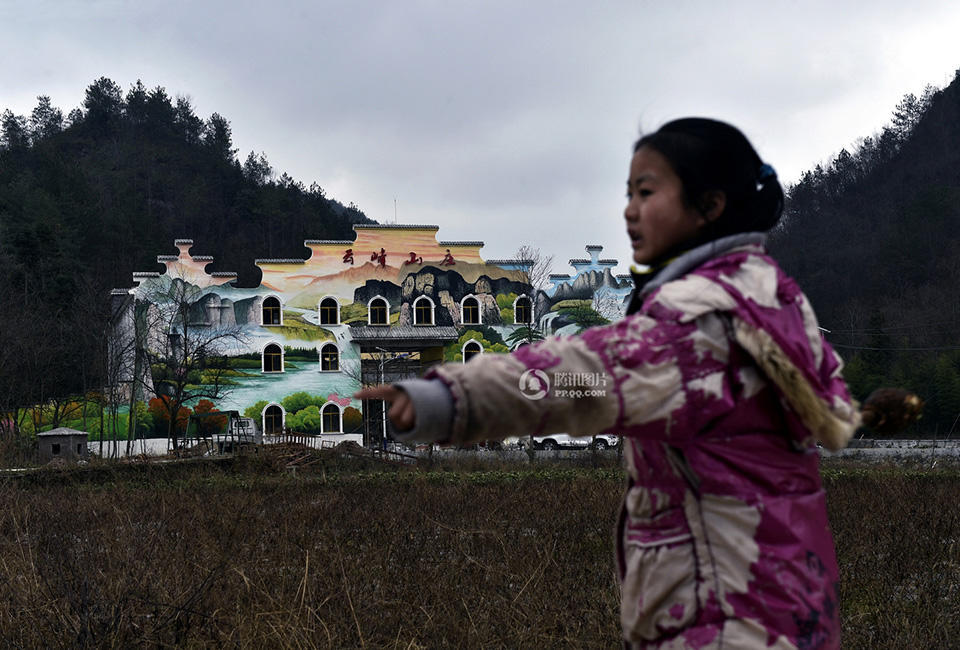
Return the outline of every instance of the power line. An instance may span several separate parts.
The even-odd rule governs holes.
[[[919,329],[942,326],[960,327],[960,322],[953,320],[947,320],[924,323],[915,323],[907,325],[895,325],[882,327],[842,329],[828,328],[830,332],[839,333],[862,333],[866,334],[885,333],[894,330],[900,330]]]
[[[932,351],[955,350],[960,350],[960,346],[919,347],[880,347],[858,346],[848,345],[830,342],[830,345],[835,348],[839,348],[859,350],[886,351]]]

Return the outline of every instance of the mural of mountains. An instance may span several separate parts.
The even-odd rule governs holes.
[[[308,309],[316,307],[319,299],[326,295],[351,296],[356,285],[371,277],[386,280],[396,281],[402,269],[387,265],[382,267],[378,264],[368,261],[359,266],[351,266],[340,272],[322,276],[292,275],[287,278],[291,284],[300,280],[304,280],[303,289],[290,300],[292,306]]]
[[[571,284],[560,284],[553,295],[556,300],[574,299],[590,299],[598,289],[604,288],[619,289],[632,288],[632,283],[628,280],[620,280],[616,278],[609,268],[602,271],[594,270],[584,272],[578,275]]]
[[[475,264],[467,262],[457,262],[455,267],[450,267],[450,271],[440,269],[433,263],[403,265],[398,268],[388,265],[382,267],[369,261],[360,266],[350,267],[338,273],[321,276],[311,280],[291,301],[292,306],[303,308],[315,308],[320,298],[329,294],[359,301],[354,294],[357,284],[369,279],[393,283],[400,287],[411,274],[420,277],[424,274],[431,274],[436,278],[440,278],[439,282],[457,286],[460,291],[464,282],[474,285],[491,272],[492,267],[485,264]],[[518,284],[522,276],[518,271],[500,270],[506,281]],[[466,293],[471,291],[464,291],[457,299]],[[457,280],[447,280],[454,276]]]

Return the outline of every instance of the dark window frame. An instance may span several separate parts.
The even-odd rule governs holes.
[[[462,303],[461,316],[462,324],[480,324],[480,305],[479,300],[472,296],[467,296]],[[470,315],[468,318],[468,312]]]
[[[430,326],[434,325],[434,317],[433,310],[434,306],[428,297],[423,296],[414,301],[414,325],[421,325]],[[426,314],[427,318],[425,320],[421,314]]]
[[[282,347],[275,343],[270,343],[264,347],[262,354],[262,368],[264,373],[278,373],[283,372],[284,364]],[[277,349],[277,352],[273,352],[271,348]]]
[[[336,404],[326,403],[321,411],[321,429],[323,433],[342,433],[342,413]],[[335,417],[335,428],[328,428],[328,421],[332,422]]]
[[[323,345],[320,352],[321,371],[328,372],[336,372],[340,371],[339,356],[339,349],[334,343],[328,343]],[[332,349],[332,353],[328,351]]]
[[[386,300],[380,297],[375,297],[370,303],[368,317],[368,324],[381,326],[385,325],[389,325],[389,306]],[[382,311],[382,316],[380,315]],[[375,314],[377,314],[375,319]]]
[[[318,306],[318,316],[320,325],[339,325],[339,303],[334,297],[326,297],[321,300]],[[326,305],[324,303],[332,303],[334,306]]]
[[[277,296],[268,296],[263,300],[262,307],[262,325],[282,325],[282,304]]]

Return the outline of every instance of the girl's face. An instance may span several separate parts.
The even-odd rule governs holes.
[[[651,147],[641,147],[632,158],[627,189],[628,202],[624,213],[633,250],[633,259],[640,264],[648,264],[657,260],[665,253],[682,243],[694,237],[707,221],[702,213],[684,201],[682,183],[665,157]]]

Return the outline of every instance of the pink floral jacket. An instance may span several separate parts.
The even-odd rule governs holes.
[[[452,442],[470,442],[516,434],[564,432],[586,436],[602,432],[623,435],[629,481],[616,534],[624,641],[634,647],[683,648],[834,648],[840,646],[835,586],[838,572],[818,468],[817,442],[830,449],[843,448],[860,419],[840,374],[841,362],[822,337],[808,299],[765,252],[760,235],[740,235],[700,247],[670,264],[635,300],[636,311],[617,323],[587,330],[577,337],[553,338],[506,355],[481,355],[467,364],[438,366],[427,374],[443,382],[453,399],[447,435]],[[558,389],[589,376],[589,393],[574,399]]]

